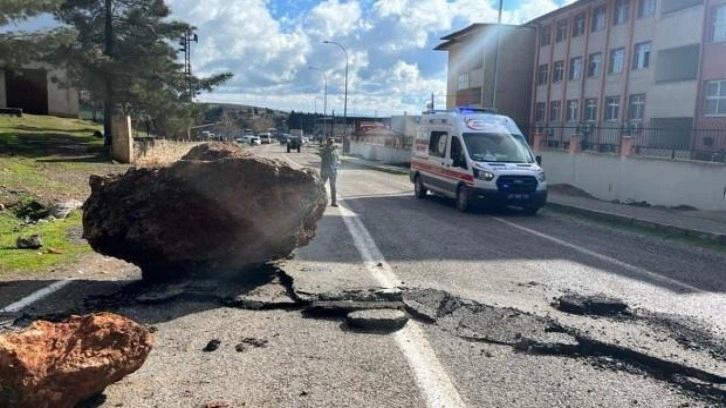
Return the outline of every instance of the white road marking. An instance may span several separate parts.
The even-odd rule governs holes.
[[[417,322],[410,321],[404,328],[395,333],[393,337],[406,358],[414,373],[420,389],[425,397],[428,407],[466,407],[452,381],[446,372]],[[367,269],[380,285],[387,288],[394,288],[400,281],[388,264],[369,233],[358,216],[344,205],[339,205],[340,212]]]
[[[64,280],[58,281],[44,288],[39,290],[20,300],[11,304],[0,310],[0,312],[7,313],[12,313],[17,312],[30,305],[55,292],[72,282],[72,279],[66,279]]]
[[[405,327],[392,335],[399,348],[403,353],[414,373],[417,383],[427,402],[427,406],[431,408],[464,408],[465,404],[425,336],[419,324],[414,321],[409,321]],[[389,288],[394,288],[401,282],[387,263],[372,237],[358,215],[342,204],[344,198],[338,197],[339,211],[367,270],[382,287]],[[285,160],[292,164],[305,167],[284,155]]]
[[[704,293],[705,291],[694,286],[678,281],[648,270],[619,260],[596,252],[560,239],[497,217],[493,217],[493,219],[519,230],[526,232],[549,241],[574,250],[594,258],[610,263],[634,273],[642,276],[646,276],[651,279],[670,286],[691,291],[697,293]]]

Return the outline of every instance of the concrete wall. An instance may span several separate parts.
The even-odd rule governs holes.
[[[48,110],[50,115],[76,118],[79,116],[80,106],[78,90],[74,88],[63,88],[56,84],[53,78],[59,78],[65,80],[65,72],[58,70],[49,71],[48,78]]]
[[[377,161],[384,163],[392,163],[397,164],[410,162],[411,154],[411,150],[407,149],[397,149],[384,146],[352,141],[350,148],[350,153],[354,155],[359,155],[366,160]]]
[[[572,153],[542,150],[537,153],[543,157],[543,166],[550,184],[571,184],[602,200],[645,201],[653,205],[671,206],[688,205],[704,210],[726,210],[726,167],[722,164],[625,157],[592,153]]]

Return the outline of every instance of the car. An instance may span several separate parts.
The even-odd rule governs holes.
[[[236,139],[239,143],[253,145],[261,145],[261,141],[259,137],[257,136],[250,135],[246,135],[241,138]]]
[[[302,137],[298,136],[292,136],[288,138],[287,143],[287,151],[289,154],[291,150],[295,150],[295,148],[299,154],[301,151],[302,141]]]
[[[288,138],[289,140],[290,136],[289,134],[281,134],[278,139],[281,145],[284,145],[288,143]]]
[[[250,136],[249,139],[249,144],[252,145],[261,145],[262,143],[261,138],[257,136]]]
[[[270,144],[272,141],[272,135],[269,133],[260,133],[258,137],[259,137],[262,144]]]

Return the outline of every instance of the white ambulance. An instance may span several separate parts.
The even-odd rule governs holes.
[[[422,199],[430,192],[455,199],[457,208],[464,212],[468,211],[474,202],[481,202],[490,207],[518,207],[531,214],[535,214],[545,203],[547,198],[547,187],[545,173],[540,166],[542,158],[534,156],[520,130],[512,119],[491,109],[458,108],[453,110],[432,110],[423,112],[418,124],[411,162],[410,180],[415,186],[415,196]]]

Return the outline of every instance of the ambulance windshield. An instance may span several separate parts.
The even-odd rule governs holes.
[[[531,163],[535,161],[528,149],[522,141],[523,137],[518,138],[514,135],[505,132],[497,133],[464,133],[463,137],[468,153],[473,161],[482,162],[526,163]]]

